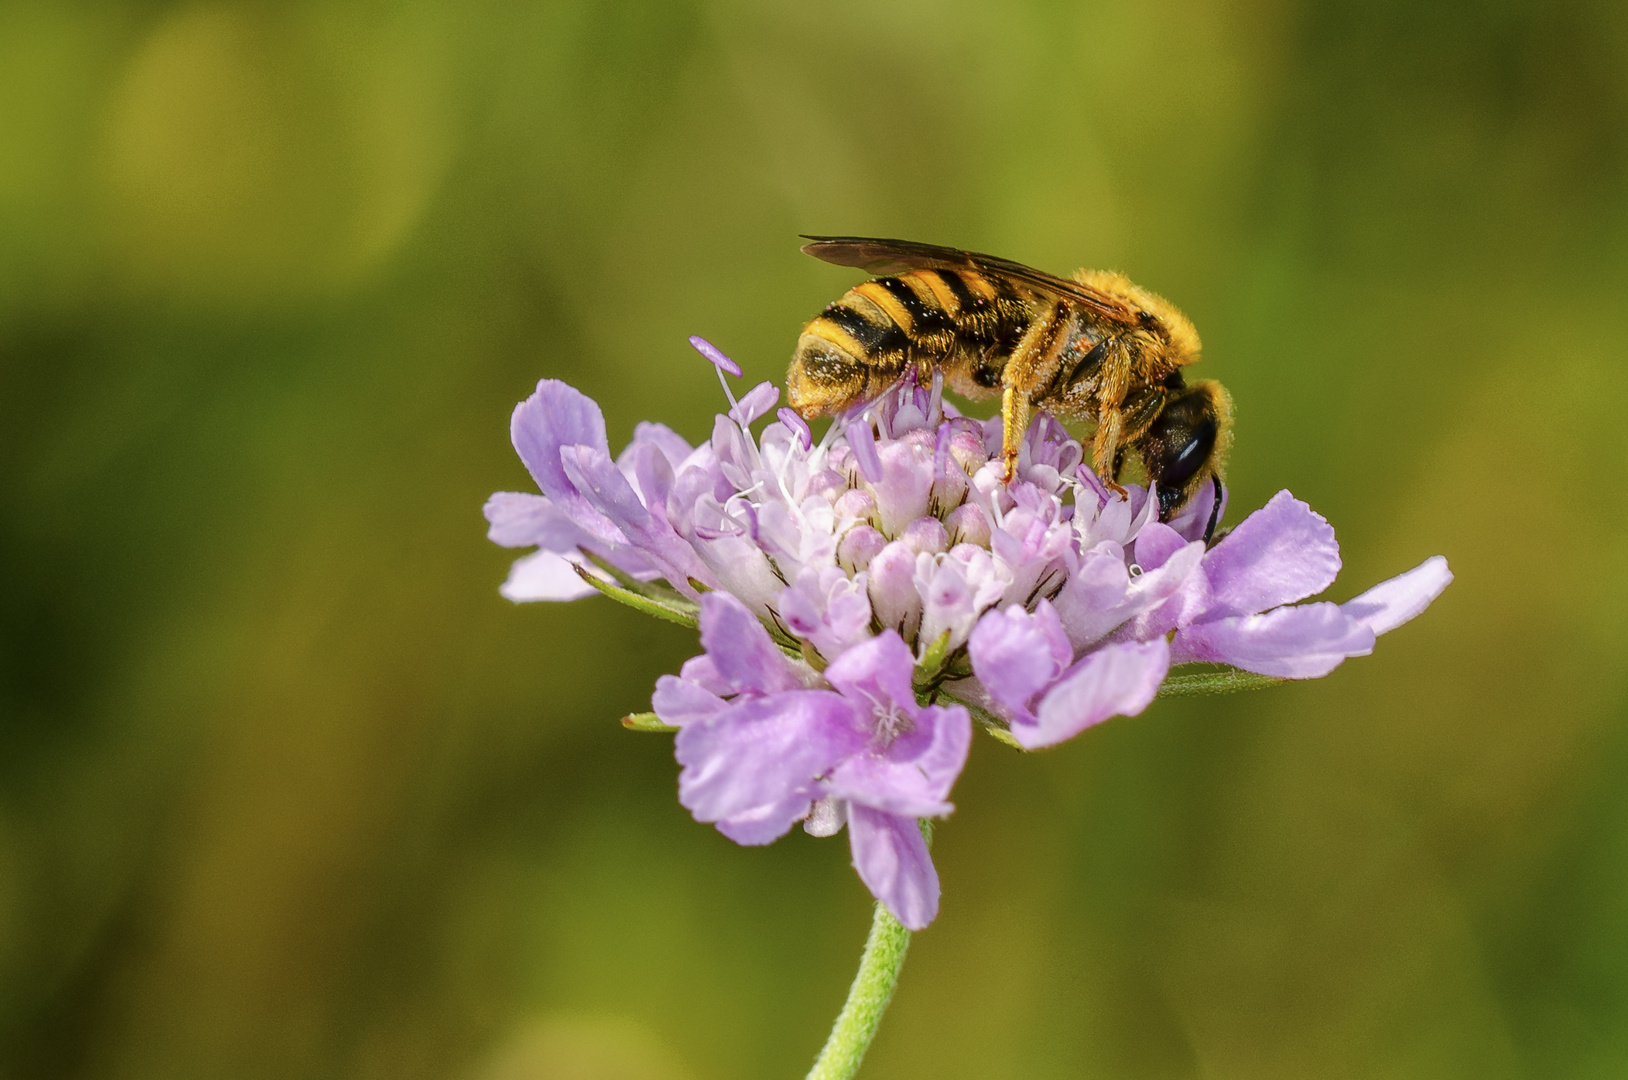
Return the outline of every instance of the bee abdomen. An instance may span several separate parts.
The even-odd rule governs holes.
[[[826,338],[853,355],[878,359],[904,350],[910,343],[907,333],[867,298],[858,297],[855,290],[830,306],[810,324],[807,332]]]
[[[903,372],[908,337],[874,304],[851,291],[807,324],[800,338],[788,376],[789,404],[807,416],[829,414],[874,394]]]
[[[1030,313],[1027,303],[1004,285],[981,275],[955,271],[915,270],[898,276],[874,279],[853,288],[805,326],[790,370],[788,391],[793,407],[810,416],[835,412],[856,401],[876,395],[913,363],[967,367],[972,389],[986,390],[997,385],[1011,344],[1021,337]]]

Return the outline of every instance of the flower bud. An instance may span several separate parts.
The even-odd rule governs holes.
[[[881,533],[869,525],[861,524],[850,529],[838,544],[837,559],[844,570],[851,574],[866,570],[873,559],[888,543]]]
[[[936,554],[947,550],[950,543],[949,534],[944,525],[936,517],[926,516],[917,519],[909,524],[900,535],[899,539],[917,553]]]
[[[983,511],[978,505],[971,503],[964,503],[948,514],[944,519],[944,525],[948,533],[950,544],[966,543],[988,548],[991,538],[991,528],[988,520]]]
[[[876,501],[869,491],[861,488],[853,488],[842,493],[833,504],[833,508],[839,519],[855,519],[863,521],[874,520],[876,512]]]
[[[888,544],[870,560],[867,570],[869,576],[868,589],[875,617],[883,627],[897,629],[907,642],[913,641],[920,621],[922,600],[915,585],[916,554],[903,542],[895,541]]]

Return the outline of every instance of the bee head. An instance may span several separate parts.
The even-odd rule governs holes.
[[[1186,388],[1170,399],[1139,442],[1139,449],[1150,480],[1156,485],[1160,504],[1159,519],[1168,522],[1193,496],[1221,478],[1225,457],[1231,441],[1232,406],[1230,397],[1220,384],[1207,379]]]

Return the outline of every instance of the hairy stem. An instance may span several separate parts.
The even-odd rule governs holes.
[[[912,933],[899,923],[879,900],[859,968],[843,1008],[807,1080],[849,1080],[856,1072],[878,1028],[882,1015],[890,1000],[900,972]]]

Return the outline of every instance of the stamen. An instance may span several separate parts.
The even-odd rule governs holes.
[[[869,420],[862,416],[847,425],[847,434],[851,452],[861,473],[868,482],[873,483],[879,482],[882,477],[882,467],[877,450],[875,435]]]
[[[688,338],[691,345],[721,371],[735,377],[742,376],[742,370],[739,365],[708,341],[698,335],[693,335]]]
[[[777,418],[789,429],[799,437],[805,451],[809,451],[812,447],[812,434],[809,425],[797,412],[789,407],[781,407],[777,412]]]

